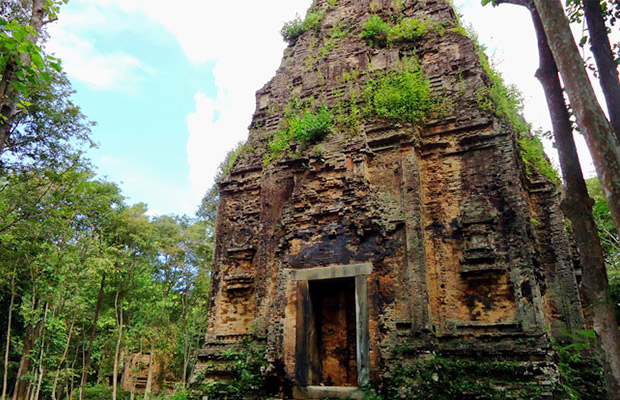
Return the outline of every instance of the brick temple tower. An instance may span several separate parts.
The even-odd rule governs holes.
[[[227,370],[220,355],[249,335],[266,345],[268,361],[285,388],[285,396],[308,398],[359,396],[358,387],[380,387],[396,362],[439,356],[451,359],[505,361],[528,364],[528,381],[548,388],[557,375],[548,338],[583,328],[584,321],[571,249],[555,183],[524,162],[519,143],[521,133],[493,102],[493,82],[475,43],[465,35],[448,0],[314,0],[310,22],[300,28],[300,36],[291,40],[276,76],[257,93],[257,105],[247,143],[228,176],[219,183],[220,196],[207,341],[199,356],[199,369],[209,377],[224,378]],[[376,109],[390,103],[381,86],[397,88],[406,68],[422,71],[432,102],[415,122]],[[329,129],[309,140],[290,132],[305,119]],[[391,32],[362,37],[363,26],[376,14]]]

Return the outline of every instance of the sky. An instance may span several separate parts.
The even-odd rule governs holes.
[[[280,28],[297,14],[304,15],[312,0],[176,0],[172,7],[170,0],[71,0],[61,11],[59,20],[49,28],[50,38],[46,49],[60,58],[76,92],[74,99],[88,117],[97,123],[92,136],[99,146],[88,153],[100,177],[119,184],[129,203],[146,202],[151,215],[174,214],[194,215],[204,194],[212,184],[218,165],[235,144],[247,138],[249,124],[255,108],[255,92],[271,79],[280,64],[285,45],[279,33]],[[482,7],[479,0],[454,0],[466,23],[474,27],[494,64],[502,73],[508,83],[517,85],[525,96],[525,116],[534,127],[551,130],[543,92],[534,76],[538,63],[535,37],[527,11],[517,6]],[[593,166],[585,151],[581,161],[588,175],[593,175]]]

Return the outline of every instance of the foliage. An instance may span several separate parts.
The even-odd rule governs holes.
[[[610,287],[610,295],[616,310],[616,316],[620,322],[620,241],[612,219],[609,207],[600,182],[598,178],[593,178],[586,181],[589,194],[594,201],[593,212],[605,258]]]
[[[167,398],[167,400],[187,400],[189,399],[188,395],[189,396],[188,392],[184,390],[177,390],[173,395]]]
[[[357,133],[359,127],[362,114],[362,110],[358,104],[360,95],[357,90],[349,87],[349,97],[338,102],[335,108],[335,122],[340,129],[353,135]]]
[[[424,20],[408,18],[404,18],[394,25],[383,20],[380,16],[375,14],[369,17],[363,25],[360,37],[366,40],[369,45],[373,47],[389,47],[396,43],[409,42],[414,42],[418,40],[427,33],[434,29],[434,24],[428,21]]]
[[[285,41],[290,44],[295,43],[298,38],[303,34],[309,31],[313,31],[318,32],[325,13],[325,7],[318,10],[312,8],[308,10],[304,20],[298,14],[292,21],[286,22],[280,32]]]
[[[521,147],[521,155],[526,165],[527,174],[532,174],[534,170],[546,177],[557,184],[561,183],[558,173],[553,167],[545,153],[542,142],[538,136],[527,132],[521,134],[519,142]]]
[[[302,34],[306,32],[306,29],[304,25],[304,22],[298,14],[294,19],[285,23],[280,32],[283,38],[286,42],[291,43],[295,42]]]
[[[478,44],[475,49],[478,53],[481,64],[485,70],[490,81],[489,85],[478,91],[477,96],[478,105],[483,112],[490,112],[495,114],[513,126],[517,133],[520,134],[529,131],[530,127],[522,116],[523,106],[523,98],[516,86],[506,84],[501,74],[496,69],[492,67],[488,59],[484,53],[484,48]]]
[[[420,39],[422,36],[431,31],[432,27],[430,22],[418,19],[404,18],[390,30],[388,38],[390,43],[405,42],[414,42]]]
[[[59,59],[44,54],[41,48],[36,44],[36,40],[39,35],[32,26],[20,23],[16,18],[9,20],[0,18],[0,76],[6,76],[9,72],[16,78],[9,83],[24,97],[29,97],[29,88],[50,80],[48,68],[61,72]],[[30,103],[22,99],[20,106],[25,109]]]
[[[367,20],[362,27],[362,31],[360,35],[361,38],[366,40],[370,46],[377,47],[382,47],[387,46],[388,42],[388,36],[390,29],[390,25],[386,22],[378,15],[371,15]]]
[[[529,381],[529,368],[527,364],[517,362],[479,361],[463,359],[445,358],[430,354],[428,357],[417,361],[399,361],[390,369],[390,375],[381,389],[376,390],[365,388],[365,398],[369,400],[406,399],[412,399],[416,398],[434,400],[447,400],[472,396],[476,398],[495,399],[524,399],[537,398],[540,394],[540,389],[536,384]]]
[[[566,343],[554,343],[554,348],[558,355],[558,366],[560,374],[560,381],[556,386],[554,392],[557,397],[574,400],[595,400],[605,398],[605,390],[604,373],[602,368],[592,356],[596,351],[596,335],[593,329],[586,331],[577,331],[576,333],[569,335],[570,342]]]
[[[183,372],[183,366],[193,365],[190,356],[200,345],[206,323],[203,310],[208,299],[208,268],[211,256],[210,245],[205,238],[206,231],[199,221],[167,216],[151,219],[145,215],[146,209],[143,205],[126,206],[116,185],[94,180],[92,171],[79,163],[63,171],[46,170],[33,175],[15,174],[0,175],[0,212],[3,216],[0,232],[0,271],[2,276],[15,276],[15,286],[0,278],[0,297],[13,290],[17,297],[14,319],[12,358],[28,357],[32,360],[29,373],[23,377],[36,381],[38,366],[42,365],[54,373],[43,376],[42,396],[49,398],[55,371],[60,375],[60,387],[71,387],[82,371],[69,365],[81,365],[84,346],[88,347],[88,337],[102,277],[106,277],[93,355],[96,370],[103,376],[111,374],[117,334],[123,332],[123,346],[129,354],[139,351],[146,342],[155,341],[154,350],[168,359],[171,372],[177,371],[175,379],[181,380],[192,371]],[[110,398],[99,393],[100,387],[91,389],[94,398]],[[32,343],[23,355],[19,343]],[[124,320],[117,319],[120,308],[124,311]]]
[[[600,3],[606,23],[608,24],[608,33],[611,33],[611,27],[614,27],[620,18],[620,0],[601,0]],[[582,0],[565,0],[566,11],[569,21],[574,22],[581,23],[584,17]]]
[[[166,379],[184,382],[191,373],[195,352],[203,340],[210,283],[209,272],[212,255],[212,238],[206,220],[172,216],[148,217],[145,204],[127,205],[116,185],[97,179],[82,151],[88,144],[91,124],[71,100],[73,90],[55,60],[46,56],[37,45],[33,29],[28,27],[30,2],[9,0],[0,4],[2,30],[0,34],[0,77],[14,87],[21,101],[21,112],[11,123],[11,134],[0,156],[0,304],[13,297],[16,305],[11,309],[12,325],[8,330],[6,315],[0,317],[0,331],[10,339],[8,393],[17,386],[16,365],[23,361],[24,369],[19,381],[38,388],[32,398],[52,398],[52,391],[74,397],[82,375],[100,381],[114,374],[114,360],[122,354],[138,354],[150,351],[167,364]],[[86,387],[87,399],[112,399],[109,384]],[[49,0],[46,12],[47,18],[55,18],[60,1]],[[84,367],[92,347],[90,370]],[[27,54],[32,62],[26,64],[19,55]],[[7,77],[16,72],[17,79],[9,82]],[[122,391],[118,398],[127,398]]]
[[[93,124],[83,114],[78,106],[74,104],[71,98],[74,92],[67,77],[64,73],[48,69],[49,80],[40,84],[28,86],[28,94],[25,98],[28,104],[26,112],[19,114],[13,123],[12,132],[6,147],[0,154],[0,168],[14,169],[33,168],[46,168],[67,167],[85,148],[93,145],[89,137]]]
[[[430,83],[418,63],[414,61],[405,61],[405,67],[400,71],[392,71],[378,75],[366,81],[366,87],[363,94],[366,100],[368,112],[380,118],[416,125],[423,124],[429,115],[435,108],[436,101],[431,94]]]
[[[206,398],[211,399],[243,400],[249,396],[266,399],[274,394],[267,381],[266,371],[268,366],[266,355],[266,346],[246,337],[237,348],[226,351],[223,355],[223,360],[229,365],[230,379],[226,381],[219,380],[213,381],[207,381],[199,377],[192,386],[188,399],[195,400]]]
[[[300,105],[298,101],[293,100],[289,106],[283,121],[283,128],[277,132],[269,143],[269,147],[270,153],[266,155],[264,162],[267,164],[272,161],[290,153],[291,149],[291,145],[295,142],[304,147],[316,143],[324,138],[327,134],[331,132],[334,126],[334,117],[332,111],[325,106],[320,107],[315,112],[307,105]]]
[[[93,386],[87,387],[85,390],[85,400],[95,400],[112,399],[112,387],[106,384],[98,384]],[[130,400],[130,393],[123,390],[119,388],[119,394],[117,398],[119,400]],[[77,393],[76,391],[74,399],[78,399]]]

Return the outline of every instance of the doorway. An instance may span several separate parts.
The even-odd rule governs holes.
[[[346,393],[368,384],[370,368],[369,351],[369,331],[367,285],[367,278],[372,272],[372,264],[355,264],[353,265],[324,267],[292,271],[293,280],[297,281],[295,368],[297,387],[301,392],[311,390],[328,390],[329,393],[341,391]],[[313,398],[311,397],[294,397],[298,398]]]
[[[313,373],[309,384],[317,386],[343,386],[358,387],[358,378],[356,356],[357,352],[356,343],[355,288],[355,278],[344,278],[342,279],[311,281],[309,285],[313,324],[315,332],[312,339],[317,343],[309,343],[311,349],[313,349],[319,353],[310,357],[312,363],[310,367]]]

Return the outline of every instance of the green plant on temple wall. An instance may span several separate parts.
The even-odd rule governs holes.
[[[405,59],[403,67],[399,70],[378,74],[367,80],[363,95],[366,100],[366,112],[379,118],[404,123],[419,125],[423,124],[431,113],[436,109],[437,100],[432,95],[429,81],[418,62],[414,59]]]
[[[264,163],[268,164],[273,161],[291,153],[291,144],[296,143],[304,148],[321,140],[332,131],[334,124],[334,117],[332,111],[326,106],[321,106],[316,110],[312,110],[309,104],[301,105],[294,98],[284,116],[282,129],[278,130],[268,145],[269,150],[264,159]]]

